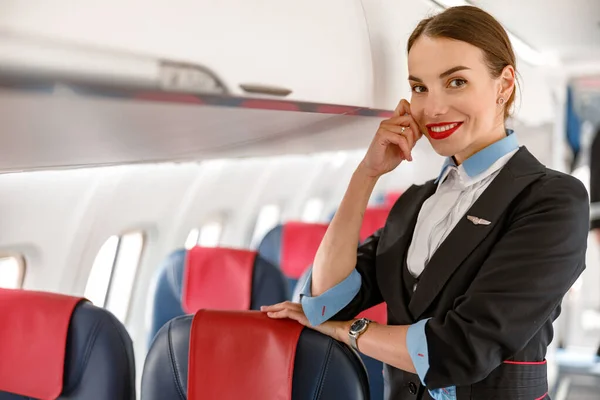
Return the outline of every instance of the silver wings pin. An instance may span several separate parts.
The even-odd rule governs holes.
[[[467,215],[467,219],[473,223],[475,225],[490,225],[491,223],[490,221],[477,217],[469,215]]]

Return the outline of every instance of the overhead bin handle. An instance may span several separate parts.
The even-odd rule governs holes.
[[[248,93],[270,95],[274,96],[285,97],[291,94],[292,90],[287,88],[270,85],[251,83],[243,83],[239,85],[241,89]]]

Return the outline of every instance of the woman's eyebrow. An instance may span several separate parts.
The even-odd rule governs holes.
[[[458,71],[464,70],[468,70],[471,69],[465,66],[456,66],[444,72],[439,75],[439,78],[444,78]],[[407,80],[415,81],[416,82],[423,83],[423,79],[410,75]]]

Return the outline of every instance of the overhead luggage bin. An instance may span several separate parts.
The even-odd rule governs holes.
[[[346,150],[367,147],[382,118],[391,115],[391,111],[372,109],[358,105],[344,105],[298,101],[271,96],[257,96],[251,97],[236,95],[221,76],[206,66],[99,49],[40,41],[15,35],[0,35],[0,143],[4,155],[0,160],[0,172],[173,161],[184,161],[215,158],[248,157]]]
[[[10,1],[5,5],[0,16],[0,33],[25,36],[41,41],[77,44],[83,48],[117,51],[126,54],[137,54],[165,60],[176,60],[193,65],[203,65],[220,76],[232,95],[245,97],[268,96],[303,102],[342,104],[368,107],[372,106],[373,74],[369,34],[360,0],[301,1],[262,0],[258,2],[239,0],[207,1],[185,0],[176,3],[166,0],[148,2],[105,0],[91,0],[84,2],[61,1],[44,4],[25,1]]]

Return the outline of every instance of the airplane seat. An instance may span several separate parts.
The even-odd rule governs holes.
[[[312,263],[315,255],[328,227],[327,224],[295,222],[288,222],[277,226],[267,233],[261,242],[258,248],[258,253],[267,260],[280,268],[288,280],[289,286],[289,294],[293,293],[298,280],[309,267]]]
[[[125,328],[114,315],[102,308],[96,307],[85,299],[52,293],[18,290],[0,289],[0,320],[4,322],[0,326],[0,400],[50,399],[71,400],[135,400],[135,367],[132,341]]]
[[[150,337],[150,343],[162,326],[173,318],[192,313],[201,308],[244,310],[259,310],[261,306],[274,304],[287,300],[289,296],[288,286],[284,276],[278,268],[253,251],[224,248],[207,248],[197,246],[189,250],[180,249],[171,253],[162,266],[153,300],[153,307]]]
[[[202,310],[193,315],[182,316],[168,322],[159,332],[147,356],[142,377],[141,400],[209,400],[243,398],[252,400],[273,398],[295,400],[329,399],[364,400],[369,398],[367,374],[361,360],[348,346],[290,320],[274,320],[259,312],[251,311],[242,312]]]
[[[391,207],[392,206],[378,206],[368,208],[365,212],[360,233],[360,240],[363,241],[376,231],[384,226]],[[374,359],[363,354],[360,355],[367,369],[370,381],[371,399],[376,400],[383,400],[384,392],[383,363],[378,360]],[[386,303],[381,303],[359,314],[356,318],[367,318],[382,324],[387,324],[387,307]],[[304,285],[308,278],[310,272],[310,268],[302,274],[293,290],[292,302],[300,302],[300,293]]]
[[[370,398],[373,400],[382,400],[384,397],[383,363],[378,360],[372,358],[361,353],[360,356],[368,372],[370,384]],[[356,318],[367,318],[381,324],[387,324],[387,307],[386,303],[381,303],[359,314]],[[304,272],[302,276],[298,281],[293,293],[292,302],[300,302],[300,293],[309,276],[311,269],[309,268]]]
[[[181,304],[181,298],[185,260],[187,252],[185,249],[177,249],[170,254],[159,268],[159,275],[156,288],[152,300],[152,317],[150,333],[150,342],[162,326],[168,321],[178,316],[185,314]]]
[[[374,233],[385,225],[388,216],[392,206],[384,205],[382,206],[370,207],[366,209],[360,231],[360,241],[361,243]]]

